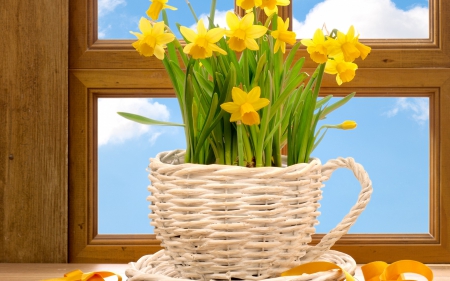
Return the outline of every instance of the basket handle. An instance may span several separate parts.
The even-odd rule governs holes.
[[[322,176],[321,181],[327,181],[333,172],[338,168],[347,168],[353,171],[353,173],[361,185],[361,190],[357,201],[350,211],[337,226],[324,236],[316,246],[312,246],[308,249],[306,254],[301,259],[302,263],[312,261],[316,259],[331,248],[337,240],[339,240],[343,235],[347,233],[350,228],[355,222],[358,217],[365,208],[370,199],[372,191],[372,183],[367,173],[361,165],[355,162],[353,158],[344,158],[340,157],[336,159],[330,160],[322,167]]]

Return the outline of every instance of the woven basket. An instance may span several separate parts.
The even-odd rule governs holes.
[[[307,164],[299,164],[281,168],[274,167],[246,168],[238,166],[183,164],[184,150],[159,153],[151,162],[149,178],[152,184],[148,189],[152,195],[148,197],[152,212],[149,216],[155,229],[155,233],[170,260],[171,264],[182,278],[196,280],[262,280],[278,276],[282,272],[302,263],[313,260],[328,250],[341,236],[345,234],[368,203],[372,189],[370,180],[364,169],[351,158],[333,160],[322,166],[318,159],[314,159]],[[356,204],[342,222],[321,240],[319,244],[313,247],[308,245],[317,223],[318,210],[322,184],[337,167],[346,167],[351,169],[362,185],[362,190]]]
[[[147,255],[142,257],[136,262],[131,262],[125,273],[128,278],[128,281],[189,281],[189,279],[183,279],[171,264],[170,261],[170,257],[166,256],[162,250],[152,255]],[[333,281],[344,280],[345,275],[342,271],[336,270],[329,270],[308,274],[304,274],[297,276],[288,276],[265,279],[262,281]],[[317,259],[317,261],[325,261],[333,263],[337,265],[353,276],[357,267],[355,260],[350,256],[341,252],[330,250]]]

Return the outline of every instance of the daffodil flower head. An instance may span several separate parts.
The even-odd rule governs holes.
[[[226,30],[225,33],[230,38],[228,41],[229,48],[235,51],[240,52],[247,48],[251,50],[258,50],[259,47],[255,39],[261,37],[267,32],[267,28],[265,26],[255,25],[253,24],[254,14],[250,13],[246,14],[241,20],[232,12],[228,12],[226,15],[226,19],[228,26],[231,30]]]
[[[289,24],[289,18],[286,19],[285,23],[281,17],[277,17],[277,30],[272,31],[271,33],[272,37],[277,40],[276,41],[274,47],[274,53],[276,53],[281,47],[282,53],[285,53],[286,49],[286,43],[293,45],[296,41],[296,36],[295,32],[289,31],[288,32]]]
[[[314,34],[313,39],[302,39],[301,42],[303,45],[307,47],[307,51],[310,55],[311,59],[315,62],[320,64],[327,62],[329,54],[332,54],[337,47],[337,42],[332,38],[328,37],[326,38],[321,29],[317,29]]]
[[[258,125],[260,122],[260,117],[257,111],[262,108],[268,105],[271,102],[265,98],[260,98],[261,90],[259,86],[255,86],[248,94],[246,92],[237,87],[233,87],[232,92],[232,96],[233,102],[229,102],[221,104],[221,108],[231,114],[230,122],[243,121],[241,122],[247,125]]]
[[[166,9],[177,10],[177,8],[166,4],[169,1],[167,0],[150,0],[150,2],[152,2],[149,8],[146,13],[152,20],[157,20],[162,9]]]
[[[337,33],[336,41],[337,41],[344,56],[344,60],[348,62],[352,62],[353,61],[361,55],[360,51],[356,46],[356,44],[360,42],[358,42],[358,37],[356,36],[355,38],[355,31],[353,25],[349,27],[347,34],[345,34],[339,31]]]
[[[148,57],[155,55],[160,60],[164,59],[164,49],[166,46],[166,44],[172,42],[176,37],[171,33],[165,33],[165,26],[164,22],[160,22],[152,24],[148,19],[141,17],[139,24],[139,28],[142,33],[130,32],[139,39],[131,45],[142,55]]]
[[[364,60],[371,51],[371,49],[370,47],[363,44],[358,41],[359,37],[359,34],[355,39],[355,46],[360,52],[361,58]]]
[[[268,16],[272,15],[273,13],[277,13],[278,15],[278,6],[287,6],[291,3],[290,2],[289,0],[262,0],[262,2],[260,6],[259,7],[263,9],[264,9],[265,14]]]
[[[259,7],[262,3],[262,0],[237,0],[235,4],[245,10],[249,10],[255,7]]]
[[[357,123],[355,121],[351,120],[347,120],[338,125],[338,128],[345,130],[351,130],[356,128],[357,127]]]
[[[328,60],[325,67],[325,73],[332,74],[336,74],[336,80],[338,84],[339,85],[340,85],[344,82],[349,82],[354,78],[356,70],[358,69],[358,67],[355,63],[346,61],[344,59],[343,54],[340,54]]]
[[[202,19],[200,19],[197,24],[197,33],[193,30],[183,26],[180,27],[180,31],[182,34],[190,43],[184,47],[183,52],[190,55],[195,59],[203,59],[212,56],[214,50],[219,53],[224,55],[228,54],[214,43],[218,42],[224,35],[226,31],[221,28],[214,28],[207,31]]]

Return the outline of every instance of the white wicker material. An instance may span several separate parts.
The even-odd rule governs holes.
[[[234,278],[245,280],[263,280],[277,276],[281,273],[301,263],[315,259],[327,251],[341,236],[345,234],[369,201],[371,192],[371,182],[362,167],[350,158],[331,161],[322,167],[319,159],[313,159],[309,164],[299,164],[281,168],[272,167],[254,168],[247,168],[235,166],[183,164],[184,151],[176,151],[159,153],[151,162],[149,179],[153,183],[148,189],[152,194],[148,198],[152,212],[149,216],[152,220],[157,237],[162,243],[171,264],[182,278],[194,280],[230,280]],[[318,223],[317,217],[322,184],[338,166],[351,168],[363,187],[357,203],[339,225],[323,238],[315,248],[308,245],[315,230],[314,225]]]
[[[191,280],[181,278],[177,271],[170,262],[170,257],[166,256],[162,250],[152,255],[147,255],[142,257],[136,262],[129,263],[129,268],[125,271],[129,281],[191,281]],[[326,281],[341,280],[345,277],[343,273],[336,270],[329,270],[331,271],[320,272],[312,274],[304,274],[299,276],[277,277],[263,280],[265,281]],[[353,275],[354,275],[357,266],[355,261],[350,256],[340,252],[329,250],[319,258],[317,260],[322,261],[326,261],[334,263],[338,265],[344,270]]]

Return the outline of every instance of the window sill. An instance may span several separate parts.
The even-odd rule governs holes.
[[[128,268],[128,264],[73,264],[75,263],[67,264],[40,264],[32,263],[34,264],[18,263],[0,263],[0,280],[17,281],[39,281],[45,279],[56,278],[63,277],[65,273],[78,269],[84,272],[101,271],[110,271],[122,276],[122,280],[126,280],[125,270]],[[428,266],[433,270],[434,276],[434,281],[441,281],[448,280],[448,276],[450,276],[450,264],[436,264]],[[364,280],[359,265],[358,267],[355,276],[360,281]]]

